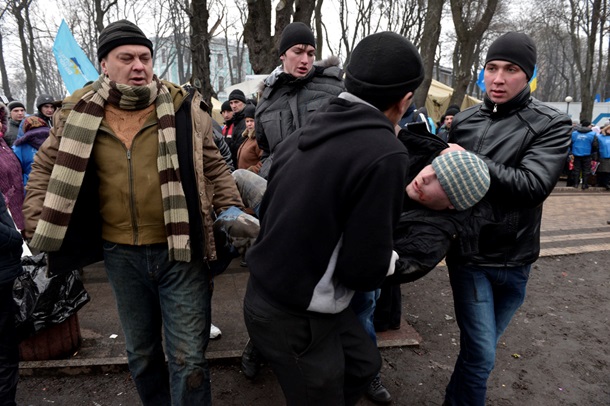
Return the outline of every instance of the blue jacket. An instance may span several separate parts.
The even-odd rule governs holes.
[[[606,159],[610,158],[610,135],[606,135],[599,133],[601,134],[597,134],[597,138],[600,158],[605,159]]]
[[[50,129],[49,127],[40,127],[31,129],[26,133],[15,141],[12,147],[21,164],[23,175],[23,185],[25,186],[28,180],[35,154],[40,146],[48,137]]]
[[[593,144],[596,139],[596,134],[588,127],[576,127],[572,134],[572,141],[570,149],[570,153],[575,156],[588,156],[592,154],[593,150]]]
[[[9,214],[5,202],[4,197],[0,192],[0,284],[11,283],[22,272],[21,259],[23,240],[20,232],[16,229],[13,221]]]

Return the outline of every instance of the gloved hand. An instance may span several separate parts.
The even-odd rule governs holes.
[[[216,232],[224,232],[232,245],[242,254],[254,243],[258,235],[260,227],[259,220],[251,215],[247,214],[235,206],[232,206],[221,213],[214,222],[214,228]]]

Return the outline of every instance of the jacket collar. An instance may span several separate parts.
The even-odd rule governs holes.
[[[496,116],[505,116],[511,114],[515,111],[520,109],[524,107],[528,104],[531,97],[530,86],[528,85],[512,99],[505,103],[501,104],[495,104],[485,93],[484,100],[482,109],[495,117]]]

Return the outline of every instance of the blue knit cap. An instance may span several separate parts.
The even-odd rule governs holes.
[[[470,152],[464,151],[452,151],[439,156],[432,161],[432,166],[443,189],[448,196],[449,200],[456,210],[464,210],[473,206],[483,198],[489,189],[490,181],[489,169],[484,161],[476,155]]]

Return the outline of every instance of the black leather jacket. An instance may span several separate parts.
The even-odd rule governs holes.
[[[462,256],[452,253],[448,256],[448,263],[454,261],[485,266],[519,266],[533,263],[539,257],[540,245],[540,227],[543,203],[555,186],[566,159],[570,143],[571,121],[565,114],[531,97],[529,86],[507,103],[496,105],[486,96],[483,104],[465,110],[454,117],[449,137],[449,143],[456,143],[480,156],[488,165],[491,177],[490,189],[484,199],[493,209],[496,224],[481,229],[479,252],[470,256]]]

